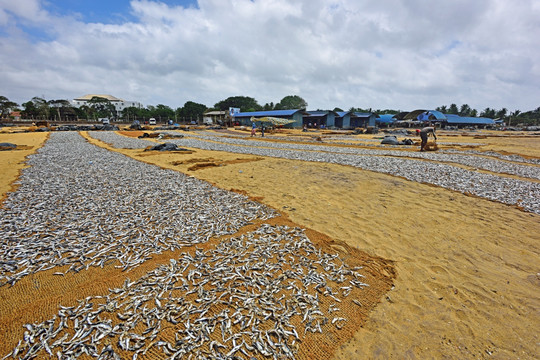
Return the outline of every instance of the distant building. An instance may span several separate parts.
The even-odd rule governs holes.
[[[243,125],[251,125],[252,121],[251,120],[252,117],[256,118],[261,117],[273,117],[290,120],[293,120],[294,122],[286,126],[291,127],[301,128],[303,124],[303,115],[307,114],[306,112],[300,109],[295,109],[293,110],[275,110],[267,111],[245,112],[235,113],[233,117],[233,122],[237,122]]]
[[[336,112],[328,110],[318,110],[316,111],[306,111],[306,113],[303,117],[303,125],[311,125],[315,127],[325,126],[326,127],[331,127],[335,126],[335,119],[338,115]]]
[[[347,127],[346,123],[342,124],[344,128],[357,128],[362,127],[360,128],[376,127],[376,120],[379,116],[372,112],[362,113],[358,112],[354,112],[350,118],[350,123]]]
[[[206,123],[224,123],[226,120],[229,113],[228,111],[221,111],[214,110],[206,112],[203,115],[203,122]]]
[[[8,115],[15,121],[19,121],[21,118],[21,112],[19,111],[13,111]]]
[[[88,102],[94,97],[98,97],[106,99],[110,101],[115,108],[117,117],[121,117],[121,114],[124,109],[130,107],[143,108],[143,106],[140,102],[134,101],[128,101],[121,99],[115,97],[111,95],[93,94],[88,94],[81,97],[73,99],[70,102],[73,107],[79,108],[84,105],[88,106]]]

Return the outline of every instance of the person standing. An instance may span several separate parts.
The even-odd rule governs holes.
[[[251,137],[255,136],[256,134],[256,125],[254,121],[252,124]]]
[[[421,146],[420,151],[425,151],[425,147],[427,143],[428,139],[428,136],[431,134],[434,138],[436,141],[437,139],[435,132],[435,128],[432,126],[428,126],[423,128],[422,128],[420,132],[421,142]]]

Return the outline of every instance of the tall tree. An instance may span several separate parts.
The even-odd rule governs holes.
[[[215,104],[214,107],[219,110],[226,111],[231,107],[236,108],[240,108],[240,112],[258,111],[262,110],[262,108],[255,99],[250,97],[244,96],[233,96],[235,97],[230,97]]]
[[[143,120],[145,115],[145,109],[140,108],[132,106],[131,107],[127,107],[122,110],[121,114],[122,118],[128,121],[128,122],[134,120]]]
[[[440,112],[444,114],[444,113],[448,113],[448,109],[446,105],[442,105],[444,106],[437,107],[435,110]]]
[[[480,115],[481,117],[494,118],[496,117],[495,109],[492,109],[488,107],[482,111]]]
[[[76,117],[76,113],[74,109],[68,100],[51,100],[48,102],[50,107],[51,111],[55,111],[59,121],[63,120],[62,119],[66,120],[69,118],[73,119]]]
[[[457,105],[453,103],[453,105],[452,103],[448,109],[448,113],[451,114],[458,115],[459,113],[459,111]]]
[[[265,111],[269,111],[274,110],[274,106],[273,102],[269,102],[271,103],[267,103],[263,106],[263,110]]]
[[[467,104],[462,104],[460,108],[459,115],[461,116],[468,117],[470,115],[471,109],[469,105]]]
[[[176,112],[178,117],[186,119],[195,120],[202,119],[204,113],[208,108],[203,104],[196,103],[192,101],[187,101],[182,108],[178,108]]]
[[[308,104],[304,99],[297,95],[288,95],[283,98],[275,107],[277,109],[289,110],[296,109],[306,109],[308,105]]]
[[[150,112],[150,116],[161,120],[167,120],[173,118],[175,113],[170,107],[162,104],[158,104],[157,106],[153,108]]]
[[[496,115],[497,118],[504,119],[506,117],[508,110],[505,108],[503,108],[497,112]]]
[[[6,116],[10,113],[12,109],[17,108],[18,104],[9,100],[8,98],[4,96],[0,96],[0,118],[4,118]]]
[[[114,118],[116,117],[116,110],[113,104],[107,99],[102,97],[94,96],[88,102],[88,106],[94,110],[94,116],[101,118],[109,117]]]
[[[34,119],[49,119],[50,110],[48,102],[46,100],[39,97],[33,97],[31,100],[22,104],[24,108],[22,112],[24,117]]]

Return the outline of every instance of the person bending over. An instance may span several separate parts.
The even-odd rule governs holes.
[[[431,126],[427,126],[429,127],[425,127],[420,131],[421,143],[421,147],[420,151],[425,151],[425,147],[427,143],[428,137],[431,134],[434,138],[436,141],[437,139],[435,132],[435,128]]]

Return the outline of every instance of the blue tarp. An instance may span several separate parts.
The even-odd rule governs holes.
[[[396,115],[390,114],[382,114],[384,115],[379,115],[379,118],[376,119],[376,122],[381,123],[386,123],[388,124],[393,122],[397,120],[393,117]]]
[[[432,121],[437,120],[442,121],[446,120],[446,119],[445,115],[438,111],[434,110],[419,109],[410,112],[402,118],[405,120],[413,120],[428,121]]]

